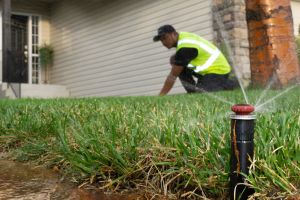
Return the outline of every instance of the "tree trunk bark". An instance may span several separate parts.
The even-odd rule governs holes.
[[[249,38],[250,50],[251,76],[253,86],[260,86],[264,87],[270,82],[274,84],[274,86],[278,88],[294,82],[299,81],[300,71],[296,50],[295,40],[293,28],[293,21],[290,0],[246,0],[246,12]]]

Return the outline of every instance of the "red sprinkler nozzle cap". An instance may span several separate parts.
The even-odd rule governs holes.
[[[248,115],[255,110],[254,106],[247,104],[235,104],[237,105],[233,105],[231,108],[232,111],[235,112],[236,115]]]

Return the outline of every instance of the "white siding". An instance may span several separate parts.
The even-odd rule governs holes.
[[[300,23],[300,1],[293,1],[291,2],[292,10],[294,25],[294,29],[295,35],[298,35],[299,31]]]
[[[38,0],[21,0],[23,1],[17,0],[12,0],[11,2],[12,10],[13,12],[28,13],[39,15],[49,15],[49,4]]]
[[[51,35],[51,42],[55,50],[55,61],[51,76],[51,83],[66,85],[70,91],[72,96],[101,96],[124,95],[154,95],[158,94],[170,69],[169,63],[169,57],[175,51],[165,49],[161,44],[152,42],[152,38],[156,33],[157,28],[164,24],[173,24],[178,31],[189,31],[197,33],[210,40],[213,39],[211,12],[211,0],[173,0],[169,1],[157,0],[109,0],[98,1],[94,0],[88,1],[75,0],[71,1],[60,1],[52,8]],[[173,93],[184,92],[178,80],[172,91]]]

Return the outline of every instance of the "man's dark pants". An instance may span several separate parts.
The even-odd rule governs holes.
[[[230,80],[228,80],[228,74],[223,75],[215,74],[208,74],[203,76],[195,73],[192,69],[185,68],[179,76],[179,78],[183,86],[188,93],[203,92],[207,92],[225,90],[233,89],[236,85]],[[198,79],[197,84],[194,78],[194,77]]]

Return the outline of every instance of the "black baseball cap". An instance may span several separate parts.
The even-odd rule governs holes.
[[[176,32],[175,28],[173,26],[169,25],[164,25],[160,27],[159,27],[157,31],[158,33],[157,35],[153,37],[153,41],[155,42],[159,41],[161,36],[167,33],[169,33]]]

